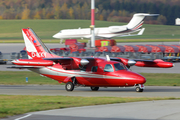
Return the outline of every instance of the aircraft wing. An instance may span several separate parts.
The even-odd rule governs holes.
[[[117,36],[118,37],[122,37],[135,36],[143,35],[143,34],[145,30],[145,28],[141,28],[143,29],[139,29],[141,30],[137,33],[139,34],[128,34]]]
[[[56,62],[62,62],[74,60],[72,58],[68,57],[63,57],[61,58],[44,58],[44,60],[50,60]]]
[[[129,67],[134,65],[140,67],[152,67],[165,68],[169,68],[174,67],[174,64],[170,62],[166,62],[160,59],[153,60],[149,60],[135,59],[131,60],[131,59],[117,57],[115,58],[109,58],[114,61],[119,61],[121,62],[129,68]]]
[[[137,34],[131,34],[130,32],[129,34],[122,34],[118,36],[115,36],[115,37],[129,37],[129,36],[139,36],[139,35],[143,35],[144,32],[145,30],[145,28],[142,28],[142,29],[138,29],[139,30],[133,31],[133,33],[135,32],[138,32]],[[105,34],[105,35],[98,35],[99,36],[95,35],[95,37],[96,39],[99,39],[99,38],[113,38],[114,36],[112,36],[111,34],[110,35],[109,34]],[[91,38],[91,35],[88,36],[86,36],[86,38]],[[139,31],[139,32],[138,32]]]
[[[25,69],[36,68],[33,66],[10,66],[12,67],[8,67],[6,68],[13,69]]]
[[[157,60],[136,60],[135,59],[136,63],[135,65],[139,67],[154,67],[165,68],[169,68],[174,67],[174,64],[170,62],[166,62],[160,59],[155,59]]]
[[[61,67],[64,69],[78,69],[81,67],[79,66],[91,65],[91,63],[95,61],[95,59],[91,57],[84,57],[80,58],[76,57],[66,57],[62,58],[44,58],[44,60],[48,60],[52,61],[56,63],[58,63],[63,66]]]

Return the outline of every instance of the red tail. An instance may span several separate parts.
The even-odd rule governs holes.
[[[50,58],[58,57],[60,57],[53,54],[53,53],[49,51],[47,47],[43,44],[39,37],[37,36],[33,30],[29,28],[24,28],[26,29],[22,29],[23,36],[25,43],[26,48],[28,55],[29,58],[34,59]]]

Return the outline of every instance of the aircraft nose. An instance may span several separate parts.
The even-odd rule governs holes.
[[[139,84],[144,84],[146,82],[146,78],[140,75],[139,74],[137,81],[138,79]]]
[[[132,83],[139,84],[144,84],[146,82],[146,78],[141,75],[137,73],[130,73],[132,74],[128,76],[130,77]]]
[[[58,33],[54,35],[53,34],[53,38],[59,38],[59,33]]]

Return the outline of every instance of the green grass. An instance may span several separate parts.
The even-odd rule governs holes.
[[[43,20],[0,20],[1,27],[0,28],[0,39],[5,40],[12,39],[23,39],[21,29],[29,27],[33,29],[40,38],[45,39],[53,39],[52,36],[56,33],[63,29],[72,29],[81,27],[82,28],[88,28],[90,25],[90,20],[67,20],[63,19],[55,20],[49,20],[45,19]],[[146,29],[143,35],[141,36],[126,37],[118,38],[123,40],[126,39],[173,39],[179,39],[180,37],[180,28],[179,26],[155,25],[144,24],[143,27],[146,28]],[[127,23],[112,22],[102,21],[96,21],[96,27],[106,27],[111,26],[126,25]]]
[[[46,77],[41,76],[38,74],[33,72],[27,71],[1,71],[0,74],[0,84],[13,85],[24,85],[35,84],[42,85],[44,84],[49,85],[47,84],[52,85],[58,85],[60,84],[56,81]],[[26,83],[26,77],[28,77],[28,83]]]
[[[82,97],[58,96],[33,96],[13,95],[0,95],[0,118],[16,115],[23,114],[29,112],[40,111],[45,110],[56,109],[60,109],[70,107],[86,106],[91,105],[99,105],[106,104],[121,103],[131,102],[142,101],[160,100],[177,99],[179,98],[132,98],[128,97],[124,98],[118,97]]]
[[[170,73],[141,73],[141,75],[142,75],[146,78],[147,82],[144,84],[147,86],[180,86],[180,81],[179,77],[180,79],[180,74]]]
[[[0,84],[7,85],[30,85],[34,84],[43,85],[58,85],[60,84],[56,81],[46,77],[43,77],[36,73],[28,71],[1,71],[0,74]],[[180,82],[179,77],[180,79],[180,74],[166,73],[139,73],[142,75],[146,78],[147,82],[146,81],[145,86],[180,86]],[[26,77],[28,77],[28,83],[26,83]]]

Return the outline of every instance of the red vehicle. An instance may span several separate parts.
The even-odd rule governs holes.
[[[163,46],[160,46],[147,44],[146,46],[148,46],[152,48],[151,53],[156,53],[160,52],[164,53],[165,49]]]
[[[75,43],[77,43],[77,39],[66,39],[65,42],[65,46],[71,45]]]
[[[124,47],[120,45],[115,45],[117,46],[112,46],[111,52],[124,52],[125,51],[125,47]]]
[[[44,76],[48,77],[57,81],[61,84],[61,82],[66,83],[65,87],[67,91],[73,91],[74,87],[75,86],[79,86],[90,87],[92,91],[96,91],[101,87],[128,87],[135,86],[137,92],[142,92],[144,88],[144,84],[146,80],[143,76],[137,73],[128,70],[127,67],[129,67],[137,63],[133,60],[129,60],[124,58],[109,58],[108,55],[106,59],[102,58],[97,58],[91,57],[87,58],[73,57],[63,57],[55,55],[50,52],[36,35],[32,29],[28,28],[26,29],[22,29],[22,31],[26,47],[27,53],[30,59],[21,59],[12,61],[12,63],[19,65],[21,66],[15,66],[11,68],[26,68],[30,70],[38,73]],[[173,67],[173,64],[169,62],[162,62],[161,60],[162,65],[156,66],[153,65],[158,63],[160,63],[156,61],[152,61],[147,65],[150,67],[161,67],[165,65],[169,67]]]
[[[161,46],[165,48],[165,51],[163,52],[168,53],[178,53],[179,51],[179,49],[177,47],[168,45],[159,45],[157,46]]]
[[[107,41],[108,44],[103,46],[112,46],[116,45],[116,41],[113,39],[108,40],[106,39],[101,39],[99,40],[95,40],[95,46],[97,47],[101,47],[102,46],[102,42]]]
[[[85,53],[86,49],[84,49],[84,45],[80,43],[75,43],[69,46],[71,53],[74,52],[80,52],[84,51]]]
[[[111,48],[113,47],[110,46],[105,46],[101,47],[98,47],[96,51],[99,52],[111,52]]]
[[[138,52],[146,53],[150,53],[152,49],[151,47],[143,45],[136,45],[139,49],[138,48]]]
[[[129,45],[124,45],[125,49],[125,52],[138,52],[139,48],[137,46]]]

